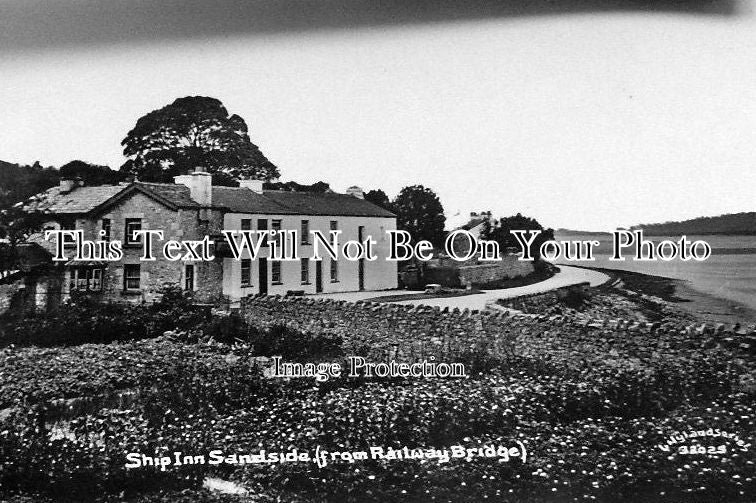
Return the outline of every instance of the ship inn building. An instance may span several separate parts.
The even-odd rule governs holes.
[[[190,174],[175,177],[174,184],[135,182],[117,185],[84,186],[71,180],[62,180],[59,185],[33,197],[23,205],[26,211],[43,215],[45,229],[81,229],[85,239],[121,239],[124,257],[118,261],[53,261],[54,247],[39,234],[33,236],[24,247],[29,260],[24,269],[23,288],[30,307],[43,310],[53,308],[76,292],[107,301],[153,301],[165,286],[172,284],[193,292],[196,301],[205,303],[236,302],[244,297],[257,294],[285,294],[293,292],[307,294],[391,289],[397,287],[397,262],[387,261],[389,244],[386,231],[396,229],[395,214],[364,200],[361,189],[352,186],[346,194],[327,192],[292,192],[263,190],[263,181],[242,179],[239,187],[212,186],[210,175],[201,169]],[[264,245],[255,258],[243,254],[238,261],[223,244],[222,230],[297,230],[300,260],[270,261],[270,247]],[[212,261],[189,262],[160,259],[151,262],[141,261],[142,242],[133,235],[134,230],[158,229],[164,231],[164,240],[200,240],[209,235],[217,244]],[[338,241],[374,239],[376,260],[347,260],[340,255],[335,261],[325,253],[320,261],[312,260],[312,235],[314,229],[327,236],[332,229],[341,231]]]

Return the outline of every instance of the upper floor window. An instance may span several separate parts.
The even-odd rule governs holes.
[[[272,238],[277,242],[279,247],[283,245],[283,238],[281,233],[282,227],[282,223],[281,219],[271,220],[271,230],[276,234],[271,233]]]
[[[331,221],[330,222],[330,230],[333,231],[338,230],[338,221],[333,220]],[[335,281],[337,280],[332,280]]]
[[[141,244],[142,241],[141,236],[135,236],[134,232],[142,229],[142,220],[139,218],[125,218],[125,236],[124,243],[127,245],[136,245]]]
[[[252,220],[250,219],[241,219],[241,221],[240,230],[244,231],[248,231],[252,229],[252,224],[251,226]]]
[[[306,245],[310,244],[309,239],[309,220],[302,220],[301,223],[301,244]]]
[[[257,224],[257,228],[258,232],[260,231],[267,230],[268,228],[268,223],[267,219],[258,219]],[[261,246],[268,246],[268,242],[267,238],[259,238],[263,240],[262,241]]]
[[[103,218],[102,221],[102,230],[101,235],[103,240],[108,241],[110,241],[111,237],[111,220],[108,218]]]

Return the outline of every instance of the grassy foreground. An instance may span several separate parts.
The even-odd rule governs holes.
[[[585,326],[575,320],[518,319],[512,345],[500,353],[474,351],[453,355],[469,369],[469,379],[333,379],[321,384],[312,379],[268,379],[261,374],[262,356],[282,355],[287,361],[343,361],[348,337],[276,327],[264,329],[226,315],[174,317],[187,309],[177,300],[146,312],[120,311],[110,306],[107,316],[131,340],[60,347],[5,346],[0,357],[0,497],[12,501],[476,501],[549,502],[576,501],[709,501],[750,502],[755,494],[753,441],[756,436],[754,357],[678,331],[643,333]],[[206,455],[215,449],[228,453],[307,451],[361,451],[373,446],[441,449],[453,446],[517,445],[518,440],[527,450],[527,461],[479,457],[468,460],[336,460],[323,467],[310,463],[191,465],[126,469],[127,452],[162,456],[177,452]],[[35,322],[34,330],[76,330],[82,339],[108,340],[100,326],[61,317]],[[246,495],[227,495],[202,489],[202,481],[209,476],[231,481],[248,491]],[[668,446],[670,436],[700,431],[701,435]],[[32,337],[18,327],[13,340]],[[693,453],[681,453],[679,445],[694,447]],[[437,361],[445,361],[444,347],[439,347]],[[136,332],[146,326],[159,333]],[[176,330],[160,336],[171,323]]]

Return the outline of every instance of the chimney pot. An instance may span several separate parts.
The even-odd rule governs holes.
[[[358,186],[352,186],[348,188],[346,192],[347,194],[360,199],[364,199],[364,194],[363,189]]]

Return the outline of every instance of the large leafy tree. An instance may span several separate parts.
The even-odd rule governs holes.
[[[509,248],[516,248],[518,251],[521,247],[515,236],[510,232],[513,230],[521,230],[530,231],[537,230],[542,231],[535,239],[532,246],[533,254],[536,259],[540,259],[539,249],[543,242],[554,239],[554,230],[550,228],[545,228],[535,219],[518,213],[513,216],[500,218],[492,224],[488,221],[485,221],[480,234],[480,238],[491,240],[498,242],[502,250]]]
[[[251,142],[246,122],[238,115],[230,115],[222,103],[215,98],[196,96],[178,98],[171,104],[147,114],[140,118],[121,143],[124,148],[124,155],[129,158],[121,169],[136,175],[142,180],[165,181],[202,165],[209,172],[236,178],[248,177],[271,180],[280,176],[277,167],[268,160],[256,145]]]
[[[403,188],[392,203],[392,209],[397,216],[397,228],[408,231],[414,240],[429,240],[434,246],[442,247],[445,237],[444,227],[445,223],[444,209],[438,197],[432,190],[421,185],[416,185]]]

